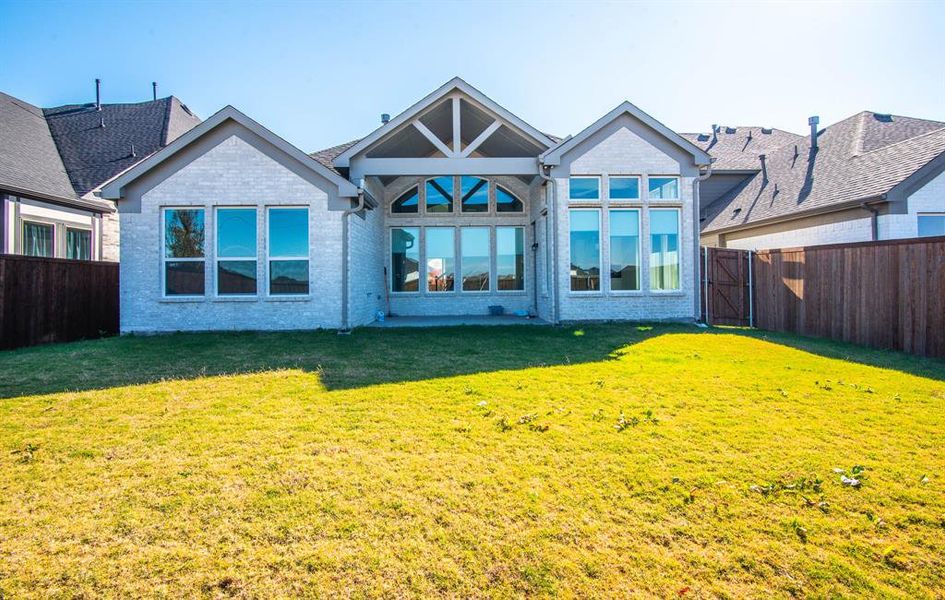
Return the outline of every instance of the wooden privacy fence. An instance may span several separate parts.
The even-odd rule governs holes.
[[[711,249],[703,257],[703,290],[709,311],[707,322],[714,324],[749,324],[749,315],[754,326],[763,329],[830,338],[878,348],[894,349],[925,356],[945,356],[945,237],[937,237],[757,251],[753,252],[725,249]],[[746,291],[739,297],[735,291],[740,283]]]
[[[119,264],[109,262],[85,261],[5,255],[0,256],[0,350],[51,342],[60,342],[118,334],[119,326]]]

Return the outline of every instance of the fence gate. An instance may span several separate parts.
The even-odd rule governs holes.
[[[701,255],[702,287],[702,320],[711,325],[752,326],[751,254],[749,251],[732,249],[703,247]]]

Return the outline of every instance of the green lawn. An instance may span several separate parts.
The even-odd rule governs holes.
[[[603,325],[560,329],[538,327],[359,330],[349,337],[331,333],[209,334],[120,338],[0,353],[0,598],[124,596],[520,596],[524,595],[693,597],[842,596],[937,597],[945,586],[945,363],[839,344],[734,330],[704,330],[680,326]],[[860,485],[843,485],[838,468]]]

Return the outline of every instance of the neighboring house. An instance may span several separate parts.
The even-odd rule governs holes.
[[[92,260],[118,260],[118,222],[114,202],[101,199],[96,192],[100,184],[161,148],[200,121],[175,97],[131,104],[106,104],[94,103],[42,109],[0,92],[0,200],[2,204],[0,235],[0,253]]]
[[[759,249],[945,235],[945,123],[865,111],[818,131],[818,118],[810,118],[811,135],[802,137],[782,132],[768,134],[756,128],[727,128],[714,134],[687,134],[690,139],[716,158],[711,176],[703,185],[701,244],[746,249]]]
[[[708,154],[628,102],[621,105],[577,135],[561,141],[533,127],[457,77],[360,139],[309,156],[230,106],[223,109],[164,148],[102,185],[102,197],[117,201],[121,225],[121,331],[347,328],[372,322],[380,312],[398,315],[488,315],[490,307],[535,315],[549,322],[624,319],[694,320],[698,315],[698,178],[710,161]]]

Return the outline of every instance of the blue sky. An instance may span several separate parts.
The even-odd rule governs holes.
[[[93,78],[102,77],[104,102],[149,100],[151,80],[159,81],[159,95],[175,94],[203,118],[230,103],[308,152],[363,136],[378,125],[380,112],[397,113],[457,74],[536,127],[558,135],[576,133],[626,98],[677,131],[706,131],[711,124],[772,126],[804,133],[808,115],[818,114],[825,125],[865,109],[945,121],[945,2],[851,3],[540,3],[536,2],[338,3],[137,2],[97,3],[15,2],[0,0],[1,90],[43,107],[94,100]]]

